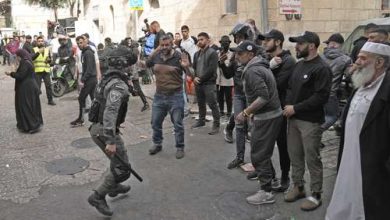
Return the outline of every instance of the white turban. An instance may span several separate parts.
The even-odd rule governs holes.
[[[386,56],[390,56],[390,46],[380,43],[368,42],[367,41],[361,49],[361,51],[363,51],[380,55]]]

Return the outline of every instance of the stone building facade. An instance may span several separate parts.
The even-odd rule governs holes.
[[[78,34],[89,32],[95,42],[103,42],[105,37],[111,37],[115,42],[127,36],[135,38],[142,36],[143,21],[146,17],[149,21],[158,20],[165,32],[180,32],[180,27],[184,24],[189,25],[191,34],[195,36],[202,31],[208,32],[216,39],[223,35],[228,34],[237,22],[242,22],[249,18],[254,19],[259,30],[263,32],[275,27],[283,32],[288,36],[299,34],[306,30],[318,32],[323,41],[332,33],[339,32],[346,36],[363,20],[380,17],[385,12],[382,7],[388,0],[323,0],[319,1],[313,0],[289,0],[293,1],[299,1],[301,6],[301,15],[294,17],[289,21],[285,15],[280,14],[280,0],[194,0],[190,1],[176,0],[144,0],[144,11],[130,11],[129,0],[112,0],[108,1],[96,0],[80,0],[81,12],[75,29]],[[13,12],[15,25],[19,29],[28,28],[37,22],[42,24],[40,28],[44,27],[47,18],[52,12],[48,10],[41,10],[38,14],[38,9],[29,7]],[[68,17],[69,11],[65,8],[58,18]],[[12,0],[21,4],[22,0]]]

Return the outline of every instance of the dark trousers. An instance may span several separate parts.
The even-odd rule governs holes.
[[[271,159],[276,139],[281,126],[283,120],[282,116],[273,119],[261,120],[254,120],[251,129],[251,160],[254,167],[258,175],[261,187],[261,189],[268,192],[271,191],[271,183],[273,176],[272,162]]]
[[[216,85],[215,84],[212,84],[208,85],[196,85],[196,95],[198,100],[199,116],[199,120],[201,121],[205,121],[206,113],[206,102],[210,108],[211,109],[214,122],[214,125],[219,126],[220,124],[220,113],[218,108],[217,97]]]
[[[135,92],[136,91],[138,95],[141,99],[144,105],[148,104],[148,103],[144,94],[140,85],[139,79],[136,79],[132,80],[132,81],[134,88]]]
[[[227,110],[227,114],[229,114],[229,116],[232,112],[232,104],[233,102],[232,97],[232,93],[233,87],[231,86],[217,86],[217,95],[220,112],[220,113],[224,113],[224,104],[226,101]]]
[[[82,87],[78,97],[79,105],[79,119],[82,119],[83,113],[83,109],[85,108],[86,104],[86,99],[89,94],[90,97],[92,101],[94,98],[94,94],[97,82],[97,80],[95,77],[91,77],[93,78],[89,78],[85,83],[84,81],[84,86]]]
[[[115,157],[110,157],[105,153],[105,149],[106,145],[105,143],[106,139],[103,133],[103,128],[102,124],[98,123],[93,123],[90,128],[90,133],[93,140],[106,155],[110,160],[110,171],[105,173],[103,182],[99,186],[96,191],[99,195],[104,196],[110,192],[117,187],[119,182],[115,180],[114,174],[112,173],[114,169],[118,174],[127,172],[123,164]],[[126,148],[125,149],[124,143],[122,139],[118,134],[115,138],[116,150],[116,155],[121,158],[124,162],[129,163],[129,161]]]
[[[287,143],[287,120],[284,116],[282,122],[276,141],[278,147],[279,155],[279,159],[282,176],[281,177],[285,179],[288,178],[290,169],[290,160],[288,152]]]
[[[339,101],[337,97],[338,96],[330,96],[327,103],[326,103],[324,107],[325,115],[325,121],[321,126],[322,129],[325,130],[329,129],[338,119],[339,113]]]
[[[236,146],[237,158],[244,159],[245,151],[246,136],[248,129],[248,123],[246,122],[242,123],[238,123],[233,120],[234,123],[233,128],[235,125],[236,129]],[[247,103],[245,95],[234,95],[234,117],[238,115],[240,113],[247,107]]]
[[[10,62],[8,53],[5,51],[3,51],[3,64],[4,66],[7,62],[8,65],[10,65]]]
[[[45,85],[47,98],[48,98],[48,101],[52,101],[53,99],[51,87],[51,82],[50,73],[44,72],[36,72],[35,77],[36,80],[39,88],[41,91],[41,84],[43,79]]]

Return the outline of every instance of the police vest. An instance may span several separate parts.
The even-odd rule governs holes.
[[[106,88],[106,87],[110,87],[113,86],[119,82],[121,80],[125,82],[128,80],[118,74],[114,74],[108,77],[103,77],[102,81],[97,85],[95,92],[95,96],[90,109],[89,114],[89,121],[96,123],[103,123],[103,118],[104,112],[106,105],[106,98],[108,98],[104,96],[104,92]],[[118,112],[116,124],[117,127],[125,121],[128,105],[129,96],[125,96],[122,102]]]
[[[41,72],[45,72],[49,73],[50,71],[50,66],[47,62],[46,64],[47,57],[49,56],[49,51],[46,47],[44,50],[44,54],[39,53],[39,56],[33,61],[34,67],[35,72],[37,73]],[[33,48],[34,52],[35,53],[39,52],[39,48],[38,47],[34,47],[36,48]]]

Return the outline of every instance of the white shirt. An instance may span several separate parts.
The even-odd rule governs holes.
[[[234,86],[234,84],[233,77],[229,79],[226,79],[223,74],[222,70],[218,65],[217,72],[217,77],[216,84],[222,86]],[[224,63],[225,63],[226,66],[228,66],[230,65],[230,61],[234,53],[230,51],[228,51],[227,54],[227,58]],[[222,54],[221,53],[220,51],[218,55]]]
[[[383,81],[385,74],[383,74],[368,86],[359,88],[356,92],[351,102],[345,124],[345,132],[344,149],[341,162],[334,189],[333,195],[327,210],[326,216],[326,220],[365,220],[362,186],[361,160],[360,149],[360,143],[359,139],[362,127],[372,102]]]
[[[197,46],[196,46],[194,41],[190,35],[186,40],[182,39],[180,44],[180,48],[181,47],[190,54],[191,60],[193,64],[194,55],[198,49],[197,50]]]

